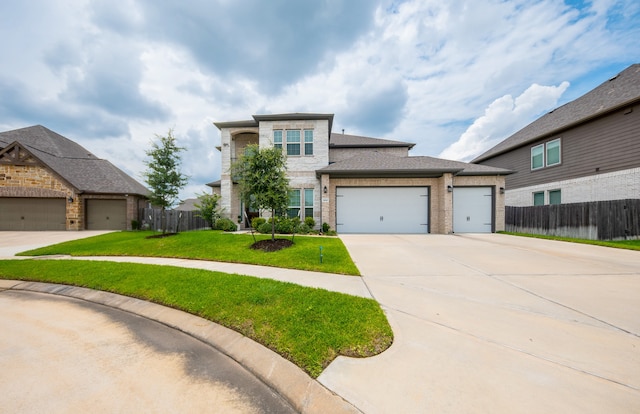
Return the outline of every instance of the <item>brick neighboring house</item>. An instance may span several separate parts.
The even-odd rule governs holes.
[[[105,159],[100,159],[78,144],[42,126],[39,125],[0,133],[0,230],[103,230],[120,230],[131,229],[131,221],[138,219],[138,208],[144,205],[149,190]]]
[[[239,190],[229,173],[231,164],[243,154],[247,144],[257,144],[261,147],[279,146],[287,155],[287,172],[292,190],[290,197],[289,214],[314,218],[316,224],[327,223],[340,233],[413,233],[492,232],[504,229],[504,178],[511,172],[505,169],[427,157],[409,156],[409,151],[415,144],[398,141],[332,133],[333,114],[294,113],[292,114],[254,115],[252,120],[215,123],[221,134],[222,171],[221,180],[208,184],[214,192],[221,195],[221,205],[225,214],[245,227],[244,212],[249,216],[261,213],[247,210],[240,200]]]
[[[472,163],[509,169],[516,172],[506,178],[506,205],[522,207],[536,205],[632,199],[640,199],[640,64],[634,64],[588,93],[548,113],[473,160]]]

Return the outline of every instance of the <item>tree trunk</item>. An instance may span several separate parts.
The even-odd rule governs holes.
[[[275,209],[272,209],[271,220],[272,218],[272,241],[275,241]]]

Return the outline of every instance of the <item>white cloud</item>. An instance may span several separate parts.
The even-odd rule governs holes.
[[[533,84],[514,100],[511,95],[506,95],[493,101],[486,109],[483,116],[477,118],[461,136],[458,140],[452,144],[439,154],[439,157],[448,159],[468,161],[481,154],[524,126],[532,118],[538,116],[543,112],[555,108],[559,99],[569,86],[569,82],[564,81],[559,86],[542,86]]]
[[[73,0],[20,2],[12,0],[0,2],[0,37],[10,40],[0,44],[0,96],[12,98],[0,100],[0,130],[42,124],[82,144],[139,179],[146,150],[155,133],[164,134],[170,127],[189,149],[184,155],[184,170],[193,177],[185,198],[219,177],[219,133],[212,122],[245,119],[256,113],[299,112],[334,112],[334,130],[418,143],[412,153],[469,158],[494,141],[533,120],[540,112],[587,91],[628,65],[640,54],[640,10],[633,0],[599,0],[572,6],[561,0],[482,0],[476,1],[404,0],[299,2],[275,1],[267,7],[260,0],[226,1],[139,1]],[[574,86],[563,95],[563,79]],[[532,84],[558,86],[533,88]],[[516,100],[510,97],[525,90]]]

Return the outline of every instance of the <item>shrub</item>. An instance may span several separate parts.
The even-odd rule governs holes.
[[[272,232],[272,228],[271,223],[265,221],[265,222],[259,225],[256,229],[259,233],[268,234],[269,234]]]
[[[329,232],[330,228],[329,224],[325,222],[322,225],[322,229],[323,233],[325,233]]]
[[[313,229],[315,226],[315,219],[314,221],[313,217],[305,217],[304,224],[311,229]]]
[[[230,231],[236,231],[237,227],[235,223],[231,220],[227,218],[221,218],[215,221],[215,229],[217,230],[221,230],[229,232]]]
[[[285,218],[276,221],[276,232],[282,234],[292,234],[296,230],[297,224],[294,219]]]
[[[132,230],[139,230],[140,228],[140,224],[138,220],[131,220],[131,226]]]
[[[262,224],[266,223],[266,219],[265,219],[261,217],[253,217],[251,221],[251,226],[252,228],[257,230]]]
[[[305,223],[303,223],[298,226],[297,233],[304,234],[308,234],[310,233],[312,229],[306,222],[306,220],[305,219]]]

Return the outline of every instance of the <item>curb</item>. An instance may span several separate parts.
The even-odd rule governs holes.
[[[338,395],[332,392],[311,377],[294,364],[273,351],[233,330],[189,313],[146,301],[121,295],[74,286],[14,280],[0,280],[0,291],[6,290],[27,291],[70,297],[95,303],[114,308],[153,320],[191,336],[211,346],[233,359],[279,394],[298,411],[305,414],[326,413],[363,413]]]

